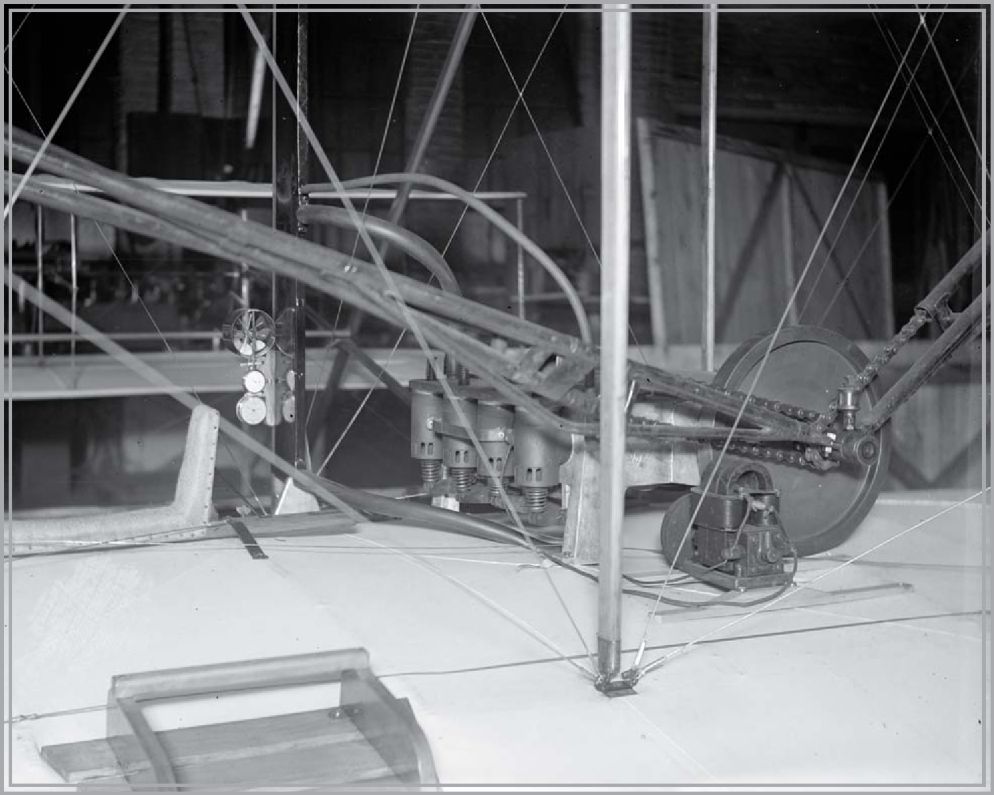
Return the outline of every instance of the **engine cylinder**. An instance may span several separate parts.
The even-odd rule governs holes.
[[[541,425],[535,417],[519,406],[515,411],[514,440],[514,486],[522,489],[542,487],[548,489],[560,485],[560,465],[567,457],[568,451],[562,435]]]
[[[480,400],[478,406],[476,428],[483,452],[486,454],[486,459],[479,459],[476,472],[480,478],[491,479],[491,470],[500,478],[509,479],[513,472],[513,462],[512,438],[515,415],[512,407],[497,400]]]
[[[437,394],[428,386],[429,382],[411,381],[411,455],[415,460],[440,462],[442,458],[442,440],[432,426],[432,421],[442,418],[444,402],[442,396]]]
[[[478,465],[478,455],[470,440],[447,434],[442,435],[442,455],[443,463],[450,469],[471,469],[475,472]],[[457,404],[461,408],[470,428],[475,432],[477,413],[477,403],[469,398],[455,396],[455,402],[445,402],[442,408],[442,420],[446,425],[462,427],[462,421],[456,408]]]

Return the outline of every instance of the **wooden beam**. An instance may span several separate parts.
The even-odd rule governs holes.
[[[653,346],[659,355],[664,355],[667,345],[664,303],[663,268],[660,259],[658,213],[655,178],[654,155],[650,126],[647,119],[640,117],[637,121],[637,135],[640,164],[640,177],[644,222],[644,237],[646,249],[646,264],[651,325]]]

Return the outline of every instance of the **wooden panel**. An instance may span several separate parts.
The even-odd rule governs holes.
[[[775,327],[786,305],[795,279],[799,280],[808,261],[812,264],[798,294],[798,322],[828,326],[852,338],[876,338],[891,335],[893,322],[888,312],[890,290],[885,253],[889,248],[886,224],[877,224],[882,184],[872,175],[860,191],[861,176],[852,181],[817,249],[819,233],[845,180],[833,167],[721,138],[717,155],[716,301],[718,341],[737,342]],[[655,203],[652,226],[658,229],[657,251],[664,285],[663,300],[669,343],[699,342],[702,305],[702,198],[699,144],[685,136],[651,124],[651,148]],[[793,252],[788,262],[786,246]]]
[[[308,712],[262,718],[216,725],[191,727],[158,733],[158,738],[170,757],[180,783],[189,785],[314,784],[338,784],[374,780],[381,783],[394,774],[349,718],[332,717],[330,708]],[[123,783],[123,777],[108,741],[98,740],[48,746],[42,749],[42,757],[70,783]]]

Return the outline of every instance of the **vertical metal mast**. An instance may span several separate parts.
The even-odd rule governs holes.
[[[307,141],[291,106],[276,88],[273,80],[273,225],[275,229],[299,236],[302,230],[296,216],[301,199],[300,188],[306,181],[309,150]],[[304,288],[296,280],[273,276],[273,317],[278,319],[288,311],[292,312],[292,323],[295,418],[292,422],[282,422],[273,428],[273,451],[298,468],[306,468],[305,406],[305,333]],[[308,17],[306,12],[274,10],[272,14],[273,48],[275,58],[281,70],[294,83],[301,114],[306,116],[308,111],[308,52],[307,47]]]
[[[627,352],[630,240],[631,33],[630,5],[603,6],[601,52],[602,67],[601,76],[601,294],[600,499],[598,672],[601,682],[612,679],[620,671],[621,629],[621,558],[624,499],[623,461],[626,441]]]
[[[718,11],[715,3],[704,12],[703,20],[702,99],[702,115],[701,120],[704,214],[702,249],[704,273],[703,287],[702,367],[706,371],[714,371],[715,323],[715,203],[716,104]]]

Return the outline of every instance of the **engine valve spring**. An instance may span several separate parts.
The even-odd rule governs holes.
[[[420,460],[422,481],[425,487],[430,489],[433,486],[441,479],[441,468],[442,464],[440,460]]]
[[[455,486],[457,493],[463,493],[469,490],[475,481],[476,473],[475,468],[455,467],[450,467],[450,477],[452,482]]]
[[[532,486],[523,488],[523,494],[526,507],[531,512],[539,512],[544,510],[546,506],[548,491],[548,487],[536,487]]]

